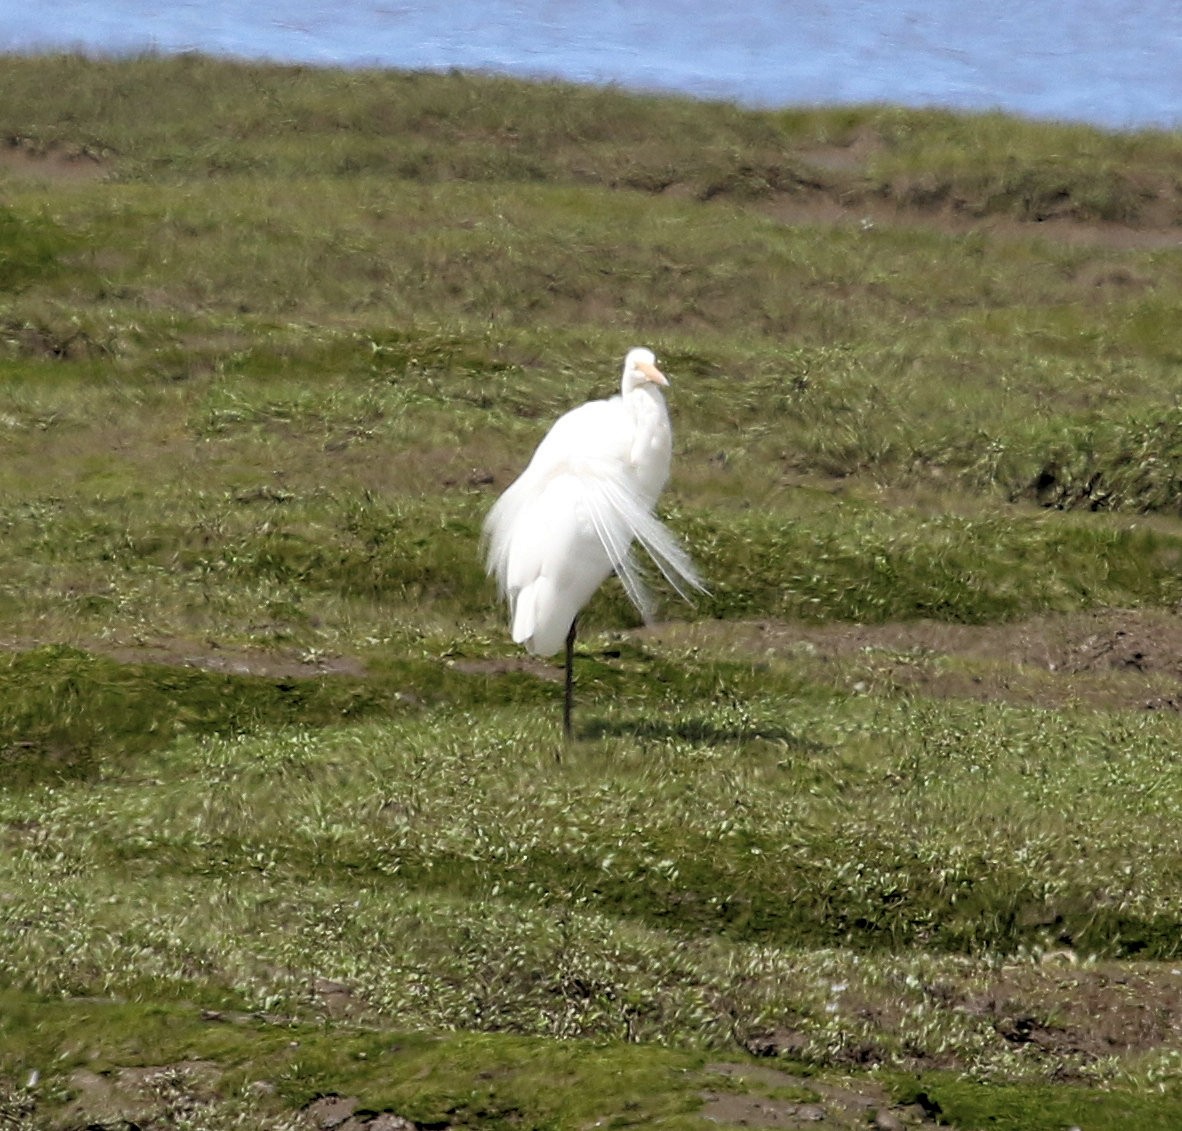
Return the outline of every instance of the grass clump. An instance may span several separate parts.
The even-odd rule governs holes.
[[[151,664],[127,664],[67,647],[49,646],[0,658],[0,741],[4,748],[4,772],[7,780],[87,778],[115,772],[147,752],[169,746],[182,734],[238,734],[273,726],[329,724],[399,708],[397,697],[362,681],[342,678],[269,680],[263,677]]]
[[[1002,114],[962,115],[939,111],[891,112],[879,119],[884,148],[874,161],[874,171],[883,180],[883,191],[923,206],[947,204],[979,215],[1000,213],[1026,220],[1042,221],[1057,217],[1116,222],[1137,221],[1158,199],[1158,178],[1128,174],[1151,151],[1169,167],[1178,160],[1177,138],[1169,133],[1148,131],[1129,135],[1106,135],[1084,126],[1059,125],[1052,136],[1041,123],[1016,121]]]
[[[63,253],[74,250],[68,235],[49,219],[20,214],[8,207],[0,206],[0,289],[13,292],[23,288],[35,280],[54,273],[60,266]]]
[[[404,1032],[333,1034],[314,1024],[277,1025],[247,1018],[203,1020],[193,1008],[96,1001],[83,1019],[52,1000],[7,993],[5,1019],[0,1025],[0,1063],[6,1076],[27,1064],[54,1061],[56,1067],[31,1089],[13,1089],[10,1111],[21,1104],[28,1118],[62,1108],[60,1093],[77,1095],[83,1082],[109,1072],[108,1114],[155,1127],[183,1119],[214,1127],[306,1126],[292,1116],[324,1096],[348,1096],[359,1111],[395,1113],[420,1125],[497,1126],[520,1122],[523,1112],[554,1127],[577,1127],[597,1118],[658,1119],[678,1128],[698,1125],[692,1114],[700,1104],[701,1057],[691,1053],[617,1045],[588,1048],[506,1036],[454,1035],[431,1038]],[[18,1043],[35,1017],[38,1035],[32,1045]]]
[[[1047,1131],[1072,1125],[1129,1130],[1182,1117],[1182,1096],[1172,1092],[1153,1096],[1138,1095],[1123,1091],[1110,1093],[1040,1086],[1008,1087],[998,1084],[950,1079],[933,1074],[923,1077],[919,1085],[908,1083],[897,1093],[901,1099],[916,1103],[950,1125],[970,1127],[985,1125],[1013,1130]]]
[[[1043,504],[1064,509],[1114,510],[1177,513],[1182,495],[1175,471],[1182,419],[1176,408],[1150,418],[1127,420],[1071,438],[1075,442],[1052,453],[1029,486],[1028,493]]]
[[[809,619],[873,622],[920,617],[967,623],[998,622],[1049,610],[1103,605],[1171,604],[1175,598],[1174,564],[1177,547],[1169,534],[1128,529],[1085,528],[1029,514],[1018,519],[1008,514],[914,516],[849,501],[836,506],[824,500],[795,522],[783,523],[745,514],[714,530],[695,523],[689,536],[700,553],[713,595],[702,605],[716,617],[785,616]]]

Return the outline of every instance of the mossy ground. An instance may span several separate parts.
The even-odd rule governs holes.
[[[1182,146],[1178,137],[876,108],[772,112],[472,76],[339,72],[160,58],[109,61],[7,58],[0,76],[0,605],[0,1120],[14,1126],[358,1127],[399,1116],[423,1126],[795,1125],[817,1108],[835,1126],[864,1126],[876,1111],[916,1126],[1142,1128],[1180,1122],[1182,1045],[1179,582]],[[662,595],[671,624],[640,631],[619,587],[607,585],[585,612],[576,743],[561,746],[556,666],[516,655],[478,557],[481,519],[556,414],[613,388],[623,351],[643,342],[668,372],[678,452],[662,511],[699,563],[711,591],[690,608]]]

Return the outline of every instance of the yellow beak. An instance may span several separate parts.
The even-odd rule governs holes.
[[[645,362],[640,362],[635,366],[644,376],[647,380],[655,384],[663,386],[668,386],[668,381],[664,374],[653,365]]]

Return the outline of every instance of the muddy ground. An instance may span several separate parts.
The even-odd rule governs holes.
[[[939,1126],[932,1103],[891,1104],[884,1088],[871,1084],[855,1089],[826,1084],[771,1067],[723,1062],[706,1066],[705,1078],[717,1077],[718,1087],[707,1087],[701,1095],[705,1120],[733,1126],[825,1130],[867,1128],[885,1131],[930,1131]],[[77,1095],[63,1125],[93,1128],[110,1126],[150,1128],[175,1126],[185,1120],[198,1120],[204,1108],[215,1110],[222,1101],[218,1066],[206,1061],[187,1061],[178,1064],[118,1069],[102,1075],[81,1069],[69,1081]],[[416,1131],[418,1125],[395,1111],[366,1109],[358,1097],[336,1094],[321,1095],[283,1121],[286,1131]],[[249,1088],[260,1099],[274,1092],[269,1081],[255,1081]]]
[[[771,1066],[721,1061],[704,1067],[701,1114],[706,1121],[732,1126],[802,1131],[807,1128],[835,1131],[931,1131],[940,1126],[938,1105],[921,1092],[915,1102],[892,1104],[885,1088],[870,1081],[851,1087],[825,1083]],[[227,1115],[225,1082],[218,1066],[211,1061],[192,1060],[173,1064],[119,1068],[100,1073],[82,1069],[73,1073],[68,1084],[74,1098],[54,1122],[55,1127],[77,1131],[114,1128],[151,1130],[180,1126],[201,1126],[205,1117]],[[315,1098],[299,1110],[278,1118],[284,1131],[418,1131],[419,1125],[395,1111],[367,1109],[358,1097],[331,1093]],[[247,1085],[247,1093],[263,1105],[277,1091],[272,1081],[258,1080]],[[4,1121],[6,1113],[0,1103],[0,1126],[20,1126]]]
[[[1104,609],[981,626],[922,621],[875,624],[706,621],[649,625],[631,634],[639,641],[678,647],[706,647],[709,651],[748,656],[757,662],[788,659],[851,680],[855,690],[904,690],[940,698],[965,698],[1042,707],[1182,711],[1182,616],[1163,610]],[[220,647],[197,641],[162,639],[143,643],[77,642],[122,662],[169,664],[279,679],[314,678],[326,675],[364,676],[365,664],[360,658],[317,651]],[[459,658],[449,661],[457,671],[474,674],[527,673],[548,681],[561,681],[561,657],[540,659],[524,655],[493,659]],[[37,646],[34,640],[0,640],[0,647],[17,650]]]
[[[706,645],[765,659],[793,659],[847,676],[858,690],[906,690],[939,698],[965,698],[1053,708],[1082,707],[1099,709],[1182,710],[1182,617],[1166,611],[1106,609],[1036,618],[1012,623],[975,626],[922,621],[870,625],[708,622],[652,626],[641,631],[641,636],[669,644]]]

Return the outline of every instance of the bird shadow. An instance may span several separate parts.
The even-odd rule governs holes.
[[[576,729],[576,738],[592,740],[613,737],[628,737],[651,740],[664,740],[675,739],[708,745],[715,744],[761,741],[779,744],[799,753],[820,754],[827,750],[826,746],[781,726],[759,724],[735,726],[721,726],[699,717],[674,721],[652,720],[593,720]]]

